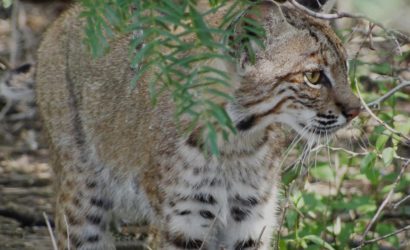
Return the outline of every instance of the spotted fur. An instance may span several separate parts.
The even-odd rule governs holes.
[[[231,88],[223,90],[235,98],[229,103],[220,102],[236,125],[238,133],[226,139],[218,138],[220,157],[208,155],[199,127],[186,137],[178,133],[173,117],[174,111],[172,98],[166,94],[160,97],[157,105],[152,107],[148,91],[149,73],[140,80],[136,89],[129,84],[135,72],[129,66],[128,45],[131,37],[123,37],[114,42],[110,53],[94,61],[83,44],[84,23],[78,16],[81,10],[78,6],[69,11],[50,28],[39,51],[37,98],[52,151],[57,190],[56,224],[59,245],[62,250],[69,244],[72,249],[114,249],[114,244],[108,231],[111,212],[129,219],[145,218],[160,231],[160,249],[228,249],[268,249],[276,222],[282,152],[285,147],[281,125],[289,126],[307,138],[335,131],[358,114],[359,102],[349,88],[345,54],[342,44],[327,24],[313,18],[285,3],[281,5],[266,1],[252,7],[261,13],[256,16],[248,15],[263,25],[267,33],[264,49],[255,47],[256,59],[254,64],[249,63],[246,52],[238,55],[238,62],[234,65],[215,60],[208,63],[230,74],[232,81]],[[305,81],[305,72],[320,72],[320,88],[313,88]],[[223,12],[214,14],[210,20],[212,26],[224,16]],[[244,32],[239,26],[236,32]]]

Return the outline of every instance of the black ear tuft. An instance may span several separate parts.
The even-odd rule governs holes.
[[[13,71],[18,74],[22,73],[26,73],[29,72],[30,68],[31,70],[32,65],[28,63],[27,63],[23,65],[18,67],[19,68],[15,68]]]
[[[259,0],[252,5],[237,19],[232,23],[230,28],[232,33],[228,37],[228,44],[231,49],[230,51],[230,55],[240,60],[242,65],[249,61],[254,63],[256,58],[256,53],[263,47],[266,36],[265,24],[269,21],[275,7],[278,9],[277,5],[271,1]]]
[[[327,0],[296,0],[297,2],[306,7],[314,11],[321,11],[324,4],[326,4]]]

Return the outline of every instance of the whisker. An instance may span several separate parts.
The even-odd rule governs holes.
[[[285,161],[288,157],[290,153],[294,148],[303,138],[308,132],[308,126],[305,126],[299,134],[299,135],[295,137],[295,138],[292,142],[288,148],[285,153],[285,155],[282,159],[281,164],[280,162],[280,167],[281,169]],[[292,163],[291,165],[293,165]]]
[[[319,151],[320,150],[316,150],[315,155],[315,161],[314,166],[316,169],[317,165],[317,159]],[[318,142],[320,142],[321,137],[322,133],[321,131],[319,134],[319,137]]]
[[[331,158],[329,144],[329,139],[327,131],[325,134],[326,136],[326,145],[328,158],[329,166],[333,169],[332,163],[331,160]]]

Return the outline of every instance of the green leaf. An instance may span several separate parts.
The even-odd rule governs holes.
[[[361,173],[365,174],[366,176],[372,184],[377,184],[379,179],[379,175],[380,175],[377,169],[375,169],[375,165],[377,158],[377,157],[376,153],[372,152],[371,152],[362,160],[361,165]]]
[[[289,210],[286,214],[285,216],[286,218],[286,223],[288,228],[293,228],[295,225],[298,217],[298,213],[297,212],[293,210]]]
[[[217,134],[215,128],[212,124],[208,123],[207,124],[207,141],[210,148],[212,154],[218,156],[219,156],[219,151],[217,143]]]
[[[331,245],[319,237],[315,235],[308,235],[304,237],[302,237],[306,240],[308,240],[317,245],[325,248],[329,250],[335,250]]]
[[[394,128],[403,134],[406,135],[410,133],[410,118],[403,115],[398,115],[394,117]]]
[[[376,143],[376,147],[377,151],[381,152],[383,148],[390,137],[390,136],[383,134],[382,134],[378,136]]]
[[[202,15],[197,11],[195,7],[191,5],[190,8],[190,16],[194,26],[195,30],[195,32],[202,43],[209,48],[212,48],[212,44],[214,43],[212,37],[213,37],[209,30],[209,29],[203,19]]]
[[[293,168],[286,172],[282,175],[282,182],[285,184],[283,185],[288,185],[299,176],[299,171],[295,168]]]
[[[380,64],[373,64],[371,70],[372,71],[376,73],[378,73],[384,75],[390,75],[392,72],[393,71],[392,66],[390,63],[384,63]]]
[[[282,250],[288,250],[287,245],[285,240],[281,239],[279,241],[279,249]]]
[[[12,4],[12,0],[2,0],[2,4],[4,8],[9,8]]]
[[[312,175],[314,177],[319,180],[326,181],[334,181],[335,179],[334,171],[332,170],[328,164],[320,164],[310,170],[310,172]]]
[[[385,166],[389,166],[392,162],[394,157],[395,151],[393,148],[389,147],[383,150],[382,155],[383,162]]]

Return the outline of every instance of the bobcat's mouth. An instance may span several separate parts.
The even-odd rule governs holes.
[[[318,135],[325,134],[330,134],[334,133],[338,130],[343,127],[347,124],[347,122],[337,116],[331,116],[333,117],[328,116],[326,117],[320,116],[316,116],[312,121],[308,123],[299,123],[299,126],[304,130],[312,134]]]
[[[335,124],[337,125],[327,126],[314,126],[308,129],[309,132],[319,135],[322,134],[330,134],[335,132],[339,129],[343,127],[345,125]]]

